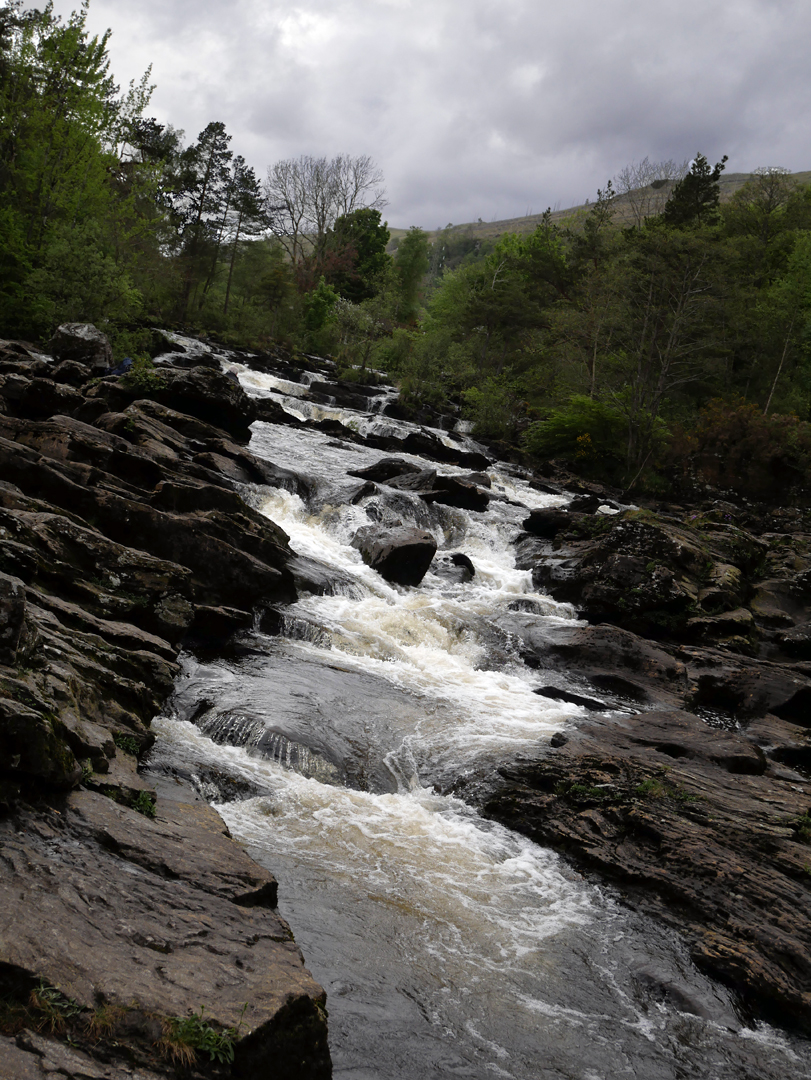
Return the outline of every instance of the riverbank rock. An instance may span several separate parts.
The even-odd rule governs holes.
[[[49,344],[49,350],[57,361],[70,361],[85,365],[96,375],[105,373],[112,364],[113,354],[109,339],[93,325],[80,323],[61,324],[55,332]]]
[[[501,784],[485,805],[485,812],[496,820],[570,856],[577,863],[616,883],[629,902],[681,931],[697,964],[738,991],[758,1013],[811,1030],[811,923],[806,915],[811,888],[808,866],[811,853],[811,783],[775,760],[775,746],[766,751],[744,731],[719,729],[682,710],[657,710],[629,716],[598,717],[569,731],[541,757],[501,769]],[[766,716],[761,723],[778,744],[783,738],[779,720]]]
[[[516,565],[532,571],[535,584],[559,600],[571,602],[590,623],[609,622],[650,638],[723,646],[745,654],[787,658],[803,651],[793,644],[793,628],[807,623],[811,614],[811,595],[803,577],[811,566],[811,542],[802,520],[794,522],[798,531],[775,535],[773,517],[738,511],[727,503],[694,512],[625,509],[613,514],[600,509],[597,498],[571,504],[590,508],[587,513],[557,507],[532,511],[523,524],[526,533],[516,539]]]
[[[275,913],[276,882],[226,838],[220,818],[203,805],[176,803],[137,768],[154,741],[149,725],[173,689],[179,648],[217,648],[265,607],[293,600],[297,596],[287,535],[250,505],[253,485],[271,484],[306,493],[306,480],[256,458],[234,440],[247,438],[253,407],[237,385],[218,371],[199,366],[179,371],[166,364],[142,379],[90,378],[89,358],[50,363],[26,345],[0,347],[0,840],[4,856],[0,870],[0,996],[13,1003],[1,1027],[5,1048],[24,1074],[96,1077],[175,1075],[166,1040],[173,1022],[203,1010],[213,1032],[237,1027],[233,1076],[276,1076],[289,1078],[330,1076],[323,991],[306,972],[286,924]],[[38,1034],[54,1001],[69,1017],[54,1028],[62,1042]],[[32,1006],[31,992],[44,985],[48,992]]]
[[[171,1064],[171,1045],[165,1041],[173,1018],[185,1018],[205,1008],[205,1022],[212,1031],[233,1031],[234,1076],[266,1077],[269,1060],[277,1077],[330,1077],[323,991],[306,971],[287,923],[275,912],[276,881],[230,841],[220,817],[204,803],[166,802],[151,820],[92,791],[76,792],[53,806],[20,810],[0,824],[4,860],[0,870],[0,896],[5,917],[0,920],[0,986],[24,1007],[38,981],[58,989],[72,1004],[69,1028],[73,1045],[100,1047],[115,1059],[125,1047],[140,1065],[154,1069]],[[38,1012],[28,1004],[31,1022]],[[94,1019],[100,1028],[93,1040]]]

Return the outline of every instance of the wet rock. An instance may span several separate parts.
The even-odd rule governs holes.
[[[167,368],[147,373],[147,377],[125,375],[119,378],[107,378],[88,390],[86,396],[90,402],[101,400],[107,403],[109,411],[120,412],[136,399],[149,398],[175,411],[187,414],[226,431],[241,442],[247,442],[250,437],[250,425],[256,418],[256,407],[240,386],[218,370],[202,367],[187,369]]]
[[[457,583],[467,583],[475,578],[475,567],[469,557],[459,552],[451,553],[443,552],[436,555],[431,566],[431,571],[438,576],[447,580]]]
[[[477,470],[485,469],[490,465],[490,461],[483,455],[476,452],[469,452],[449,446],[436,436],[424,430],[409,433],[402,444],[402,449],[409,453],[426,457],[430,460],[452,464]]]
[[[58,326],[49,344],[50,353],[59,361],[71,360],[87,366],[95,374],[104,373],[112,364],[112,348],[106,336],[93,325],[80,323],[69,323]]]
[[[0,663],[11,665],[15,664],[17,647],[23,628],[26,608],[25,601],[25,584],[19,579],[0,572]]]
[[[273,1059],[275,1075],[288,1078],[330,1076],[323,991],[305,970],[288,925],[274,912],[276,882],[227,839],[221,819],[204,804],[167,803],[153,821],[103,797],[86,792],[72,795],[59,811],[21,811],[0,826],[5,857],[0,872],[0,896],[6,911],[13,894],[17,914],[12,933],[0,929],[0,960],[67,993],[79,1004],[93,1010],[100,1000],[113,1008],[147,1011],[159,1019],[198,1012],[203,999],[210,1024],[240,1028],[244,1035],[235,1043],[235,1076],[260,1077]],[[59,873],[60,890],[49,886],[54,873]],[[202,868],[197,850],[206,850],[206,861]]]
[[[675,926],[686,939],[696,964],[736,989],[762,1015],[764,1010],[808,1028],[811,1002],[811,929],[807,919],[796,917],[805,903],[809,848],[802,829],[811,791],[803,778],[770,765],[762,749],[744,735],[714,728],[685,712],[657,710],[619,718],[594,720],[578,727],[576,736],[544,758],[503,768],[503,784],[485,805],[487,814],[616,882],[636,906]]]
[[[401,458],[391,457],[382,459],[371,466],[358,470],[350,470],[348,475],[377,483],[389,482],[394,478],[421,473],[420,467]]]
[[[387,485],[397,490],[410,491],[423,495],[433,491],[436,485],[437,475],[436,471],[431,469],[401,471],[386,481]]]
[[[811,622],[806,621],[780,634],[778,639],[781,646],[787,656],[803,660],[811,660]]]
[[[702,610],[710,614],[740,607],[746,595],[746,589],[742,573],[738,568],[725,563],[715,563],[709,573],[706,586],[698,591],[698,603]]]
[[[126,1008],[141,994],[145,1011],[115,1034],[109,1061],[126,1045],[128,1077],[139,1054],[151,1060],[162,1023],[148,1015],[176,1016],[203,1007],[215,1019],[222,1000],[222,1024],[237,1020],[246,996],[256,992],[254,1032],[238,1045],[234,1075],[263,1076],[270,1058],[278,1076],[329,1075],[322,992],[301,967],[301,958],[283,927],[280,954],[273,955],[275,929],[266,924],[243,926],[232,912],[275,902],[275,883],[217,831],[217,840],[187,813],[170,838],[166,832],[135,838],[147,818],[126,808],[155,811],[155,793],[137,763],[155,740],[148,726],[173,688],[179,646],[222,647],[236,629],[250,628],[256,604],[295,596],[286,535],[236,493],[246,485],[271,484],[307,492],[306,481],[257,459],[234,441],[233,431],[246,438],[251,409],[241,408],[241,390],[214,370],[157,371],[143,382],[109,379],[88,386],[85,363],[70,358],[51,365],[23,349],[0,352],[0,515],[0,806],[6,816],[0,888],[9,917],[0,927],[0,973],[22,971],[30,986],[43,979],[95,1007],[99,986]],[[78,1053],[29,1043],[21,1067],[43,1074],[97,1075]],[[124,814],[123,825],[88,828],[85,800],[93,801],[96,824],[109,814]],[[201,919],[221,929],[229,943],[199,942]],[[181,912],[179,947],[167,934],[166,911]],[[215,851],[229,880],[207,880]],[[42,818],[19,809],[27,803],[53,806]],[[118,1077],[117,1067],[106,1066],[98,1075]]]
[[[359,550],[364,561],[390,582],[401,585],[416,586],[421,582],[436,552],[436,541],[430,533],[407,527],[387,529],[376,526],[366,526],[357,531],[351,545]]]
[[[434,489],[421,495],[426,501],[447,505],[475,512],[482,512],[487,509],[490,499],[488,493],[469,481],[458,477],[446,476],[437,476],[434,482]]]
[[[527,518],[522,522],[522,527],[533,536],[548,540],[554,539],[562,530],[566,530],[572,523],[571,511],[556,507],[533,509]]]
[[[543,686],[533,689],[534,694],[554,700],[576,705],[591,711],[603,711],[608,707],[605,702],[553,686]]]
[[[702,615],[688,619],[686,623],[686,631],[692,640],[699,642],[722,644],[743,652],[754,651],[757,630],[752,612],[745,608],[737,608],[714,616]]]
[[[83,396],[69,386],[57,384],[48,378],[26,378],[22,376],[0,376],[2,382],[0,386],[6,414],[33,419],[45,418],[62,413],[70,415],[77,411],[84,402]]]

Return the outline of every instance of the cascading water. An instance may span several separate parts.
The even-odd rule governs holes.
[[[798,1079],[811,1073],[808,1044],[762,1025],[746,1026],[729,994],[696,971],[676,936],[620,905],[608,891],[586,881],[555,855],[481,817],[456,793],[475,788],[495,769],[577,719],[582,710],[532,693],[539,680],[524,664],[498,618],[519,608],[540,620],[572,620],[575,612],[533,591],[530,574],[514,569],[511,544],[529,508],[561,501],[536,491],[504,467],[490,469],[492,499],[485,515],[427,503],[412,494],[393,490],[351,502],[360,482],[346,474],[379,461],[382,453],[311,430],[256,424],[251,450],[306,477],[311,497],[257,486],[245,496],[287,531],[297,555],[331,567],[329,588],[303,597],[281,616],[281,633],[246,635],[230,656],[206,663],[187,656],[171,709],[154,723],[160,737],[150,767],[191,777],[205,797],[214,799],[231,832],[279,877],[281,906],[314,974],[328,990],[334,1075],[354,1080],[415,1080],[426,1075],[524,1080],[704,1077]],[[357,528],[372,521],[410,524],[432,531],[441,551],[462,551],[476,567],[472,581],[430,571],[419,588],[391,586],[365,565],[350,542]],[[363,433],[410,429],[384,416],[321,408],[307,401],[307,386],[250,371],[231,359],[226,364],[256,396],[273,395],[295,415],[329,415]],[[444,473],[464,475],[462,468],[441,466]]]

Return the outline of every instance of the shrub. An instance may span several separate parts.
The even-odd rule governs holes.
[[[671,466],[684,476],[695,474],[706,482],[734,489],[744,495],[774,499],[805,484],[811,465],[811,425],[794,416],[764,416],[758,407],[738,399],[731,402],[715,398],[703,408],[697,422],[691,430],[680,430],[674,436],[668,455]]]
[[[611,472],[623,468],[625,461],[628,426],[626,420],[619,411],[606,403],[581,395],[574,395],[567,404],[553,410],[547,419],[532,424],[524,434],[523,443],[528,452],[541,458],[562,457],[586,471]]]

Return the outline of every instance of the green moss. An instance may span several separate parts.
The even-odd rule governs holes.
[[[649,778],[637,786],[633,791],[637,796],[645,798],[660,799],[665,797],[666,791],[662,783],[654,778]]]

